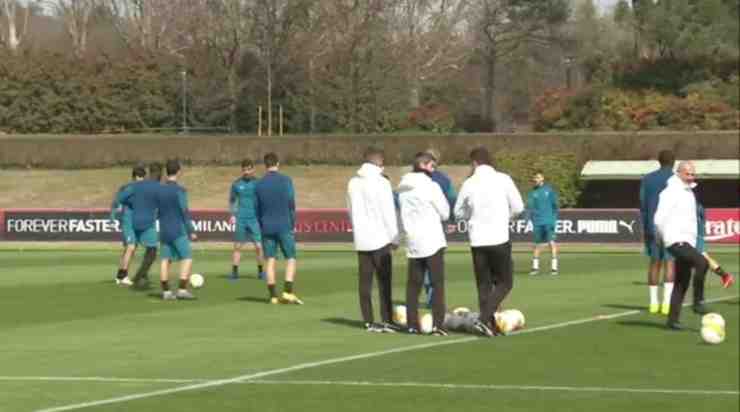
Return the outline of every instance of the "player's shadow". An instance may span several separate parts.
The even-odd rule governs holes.
[[[624,320],[616,322],[616,323],[622,326],[633,327],[639,327],[659,329],[669,331],[666,326],[665,323],[652,321],[642,320]],[[683,326],[685,327],[684,331],[693,332],[697,332],[698,330],[694,328]]]
[[[645,310],[644,306],[637,305],[619,304],[605,304],[604,307],[617,309],[638,310]]]
[[[237,300],[239,301],[243,301],[256,303],[260,303],[264,304],[268,303],[268,299],[264,297],[245,296],[243,297],[238,297]]]
[[[643,286],[647,285],[647,282],[645,281],[633,281],[632,284],[634,285]]]
[[[336,325],[355,328],[360,328],[364,326],[364,322],[360,320],[335,317],[330,318],[325,318],[320,321]]]

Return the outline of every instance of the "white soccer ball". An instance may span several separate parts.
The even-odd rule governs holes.
[[[452,313],[458,316],[463,316],[470,313],[471,311],[469,308],[465,307],[457,307],[452,310]]]
[[[396,305],[393,309],[393,316],[392,316],[394,323],[395,323],[401,326],[407,326],[407,315],[406,306],[402,305]]]
[[[702,326],[715,326],[724,329],[725,327],[725,321],[723,317],[717,313],[708,313],[702,317]]]
[[[196,273],[191,275],[189,280],[190,284],[193,288],[201,288],[204,284],[205,279],[203,275],[199,274]]]
[[[512,309],[508,311],[510,311],[515,319],[516,327],[515,325],[515,330],[523,329],[526,323],[526,321],[525,317],[521,311],[514,309]]]
[[[427,313],[427,314],[422,315],[419,322],[420,326],[420,329],[421,333],[425,334],[429,334],[432,332],[433,326],[433,318],[431,314]]]
[[[520,329],[524,327],[524,318],[523,314],[519,311],[515,310],[505,310],[495,314],[494,317],[497,327],[500,331],[506,335]]]
[[[725,337],[725,333],[724,329],[716,326],[703,326],[701,329],[701,336],[704,342],[711,344],[718,344],[724,341]]]

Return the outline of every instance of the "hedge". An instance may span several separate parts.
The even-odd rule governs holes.
[[[235,165],[247,156],[259,161],[265,153],[272,151],[278,153],[283,164],[355,164],[360,162],[362,152],[369,145],[384,147],[387,164],[401,165],[410,163],[415,153],[431,146],[438,148],[443,154],[445,163],[464,164],[468,162],[468,154],[473,147],[481,145],[488,147],[497,159],[504,155],[529,155],[533,159],[545,159],[545,155],[570,154],[579,166],[588,160],[637,160],[652,159],[661,149],[673,149],[679,158],[702,158],[735,159],[740,151],[740,137],[737,130],[711,132],[662,132],[564,133],[560,134],[544,133],[433,135],[304,136],[260,137],[245,135],[94,135],[77,136],[66,135],[0,135],[0,168],[39,168],[62,169],[97,168],[134,164],[139,161],[146,162],[176,157],[190,164],[207,165]]]

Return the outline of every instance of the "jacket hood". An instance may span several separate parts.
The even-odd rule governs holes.
[[[683,182],[678,176],[674,174],[674,175],[669,178],[667,182],[667,187],[674,187],[686,189],[694,189],[694,188],[699,185],[695,182],[692,182],[692,183],[688,185]]]
[[[430,177],[424,173],[420,172],[412,172],[403,176],[400,183],[398,188],[399,192],[404,192],[413,190],[417,188],[422,187],[430,183],[434,183]]]
[[[383,169],[374,164],[370,163],[363,163],[357,172],[357,176],[362,177],[362,178],[375,176],[382,175]]]

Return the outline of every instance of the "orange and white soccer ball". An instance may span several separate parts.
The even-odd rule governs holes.
[[[512,309],[499,312],[494,315],[495,320],[498,330],[505,334],[508,334],[523,328],[525,324],[525,318],[521,311]]]

